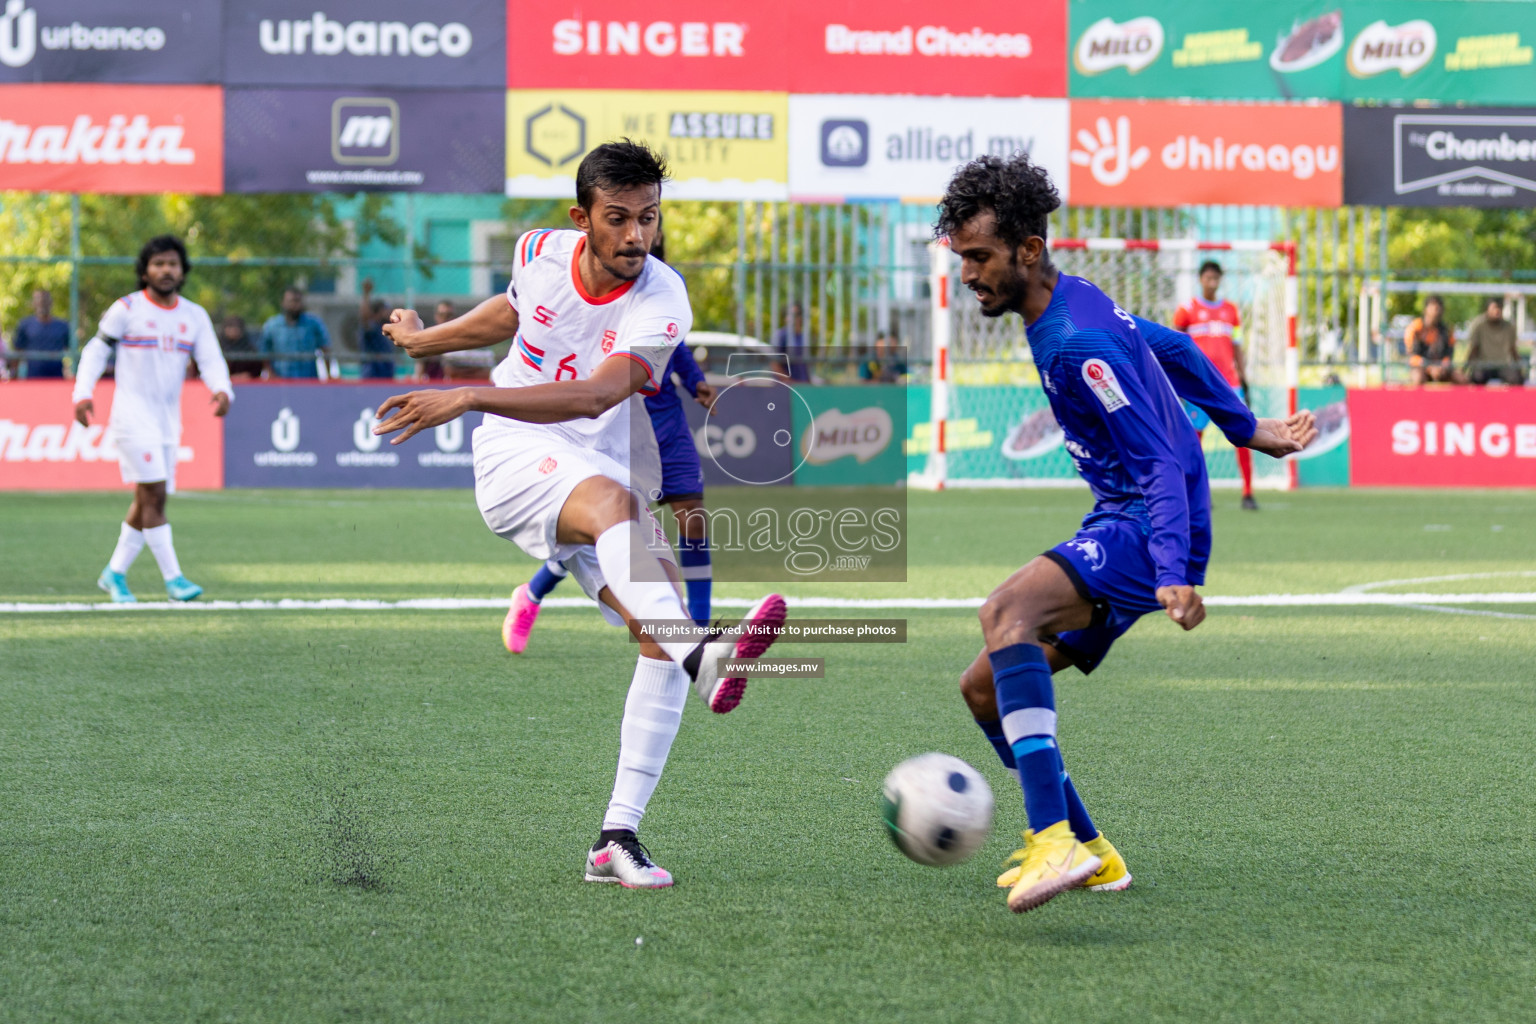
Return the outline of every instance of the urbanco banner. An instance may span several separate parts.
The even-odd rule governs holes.
[[[1342,117],[1340,104],[1235,104],[1072,100],[1071,105],[1071,197],[1081,205],[1168,206],[1191,204],[1246,204],[1334,207],[1342,202]]]
[[[1524,3],[1422,0],[1412,3],[1365,0],[1347,7],[1346,27],[1348,38],[1342,96],[1347,100],[1431,100],[1442,103],[1530,104],[1536,80],[1536,5]]]
[[[1236,5],[1218,0],[1180,0],[1179,4],[1148,0],[1072,0],[1069,45],[1070,74],[1069,95],[1077,97],[1248,99],[1337,98],[1340,94],[1345,34],[1344,13],[1340,0],[1271,0],[1267,3]]]
[[[223,5],[217,0],[173,0],[151,4],[136,0],[0,0],[0,82],[78,82],[217,83],[220,79],[219,41]]]
[[[809,200],[883,199],[934,199],[942,194],[956,168],[978,156],[1024,153],[1049,172],[1065,199],[1068,187],[1068,101],[1060,99],[1025,99],[843,95],[791,95],[789,103],[789,181],[791,197]]]
[[[0,189],[131,194],[170,192],[219,193],[223,184],[223,90],[217,86],[62,84],[30,85],[0,85]]]
[[[224,76],[227,84],[289,86],[300,85],[339,86],[505,88],[506,19],[503,5],[485,0],[328,0],[243,0],[227,4],[223,38]]]
[[[116,447],[107,426],[114,394],[114,383],[108,380],[98,383],[93,397],[96,413],[90,425],[82,427],[73,417],[72,381],[20,381],[0,385],[0,490],[128,490],[133,486],[122,481]],[[223,451],[224,421],[214,416],[202,385],[189,385],[182,401],[182,429],[175,483],[180,490],[220,489],[223,485]],[[237,389],[237,403],[245,393],[245,389]]]
[[[1526,207],[1536,201],[1536,108],[1456,108],[1346,107],[1344,111],[1345,141],[1345,202],[1372,205]]]
[[[955,95],[1064,96],[1066,3],[1058,0],[1031,6],[1027,20],[1006,0],[979,0],[960,13],[936,0],[898,0],[875,7],[855,0],[796,0],[778,5],[692,0],[661,0],[645,5],[643,14],[618,0],[548,5],[508,3],[508,86],[515,88],[592,88],[631,89],[642,83],[654,88]]]
[[[461,193],[492,193],[502,190],[505,169],[504,91],[500,90],[272,89],[233,88],[226,91],[226,192],[277,192],[382,190]]]
[[[1459,388],[1446,390],[1405,389],[1351,390],[1348,395],[1352,486],[1536,487],[1536,394],[1524,388],[1503,389]]]
[[[664,187],[664,196],[677,199],[780,200],[787,198],[787,143],[788,97],[784,93],[691,91],[657,92],[598,90],[509,90],[506,119],[507,155],[506,194],[519,197],[574,198],[575,173],[582,157],[597,145],[626,136],[647,143],[666,155],[673,179]]]

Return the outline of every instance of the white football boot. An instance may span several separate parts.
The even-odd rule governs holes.
[[[662,888],[674,885],[671,874],[654,863],[646,849],[633,834],[593,846],[588,853],[584,880],[591,882],[616,883],[627,888]]]
[[[740,703],[747,681],[743,676],[720,677],[719,666],[720,659],[755,659],[765,653],[782,631],[787,611],[785,599],[778,594],[770,594],[751,607],[738,626],[723,634],[717,630],[700,645],[700,656],[694,681],[695,691],[714,713],[728,713]]]

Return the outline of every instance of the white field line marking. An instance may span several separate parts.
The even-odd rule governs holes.
[[[1536,578],[1536,571],[1506,570],[1486,572],[1443,575],[1400,579],[1358,584],[1343,588],[1340,593],[1347,594],[1366,594],[1380,589],[1394,586],[1510,577],[1527,578]]]
[[[107,602],[0,602],[0,614],[162,611],[473,610],[504,610],[509,606],[506,598],[430,598],[393,601],[337,598],[308,600],[295,599],[228,601],[196,601],[184,604],[160,600],[120,605]],[[1205,604],[1215,607],[1333,607],[1388,606],[1445,610],[1444,605],[1536,605],[1536,592],[1499,592],[1456,594],[1388,594],[1343,592],[1319,594],[1220,595],[1206,597]],[[788,597],[786,601],[794,609],[908,610],[973,609],[981,607],[983,598],[901,598],[867,599],[827,597]],[[547,598],[542,605],[547,608],[592,608],[594,603],[584,597]],[[713,603],[720,608],[747,608],[754,602],[748,599],[720,598]]]
[[[1408,607],[1415,610],[1460,615],[1481,616],[1508,619],[1536,620],[1536,615],[1520,613],[1503,612],[1480,609],[1473,609],[1459,608],[1440,605],[1409,605]]]

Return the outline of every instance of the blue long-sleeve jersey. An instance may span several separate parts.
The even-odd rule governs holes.
[[[1200,408],[1234,446],[1245,446],[1257,429],[1256,417],[1239,399],[1231,386],[1187,334],[1134,315],[1135,323],[1179,397]]]
[[[1149,524],[1149,551],[1157,570],[1156,587],[1201,583],[1210,548],[1210,499],[1204,459],[1199,440],[1170,383],[1136,321],[1086,279],[1060,274],[1046,311],[1027,328],[1027,337],[1052,410],[1065,434],[1064,444],[1096,499],[1094,515],[1120,515],[1144,520]],[[1159,335],[1159,341],[1177,358],[1177,347]],[[1198,367],[1186,367],[1197,381],[1200,377]]]
[[[680,375],[683,385],[690,394],[696,394],[698,385],[706,380],[688,346],[686,340],[674,347],[660,380],[661,386],[656,394],[645,398],[644,402],[659,439],[664,429],[672,430],[680,423],[683,430],[687,430],[686,419],[677,389],[670,381],[674,372]]]

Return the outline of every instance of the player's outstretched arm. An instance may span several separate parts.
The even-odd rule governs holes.
[[[1301,410],[1284,419],[1258,418],[1254,435],[1245,446],[1278,459],[1301,451],[1315,439],[1318,434],[1312,410]]]
[[[95,386],[104,372],[111,354],[111,344],[116,344],[116,339],[107,339],[98,333],[83,348],[77,369],[72,396],[74,403],[74,418],[83,426],[89,426],[89,417],[95,413],[92,398]]]
[[[490,387],[419,391],[387,399],[375,414],[380,421],[374,432],[381,435],[404,431],[390,442],[397,445],[418,433],[450,421],[468,412],[482,412],[532,423],[553,423],[600,416],[650,383],[649,368],[630,358],[607,358],[587,379],[508,388]]]
[[[1205,355],[1201,352],[1188,335],[1140,317],[1134,317],[1136,325],[1178,396],[1203,410],[1234,446],[1249,447],[1257,429],[1256,419]]]
[[[425,358],[453,352],[490,347],[512,338],[517,333],[518,317],[505,295],[498,295],[484,301],[464,315],[439,325],[424,327],[419,315],[414,310],[395,309],[383,330],[393,343],[414,358]]]

